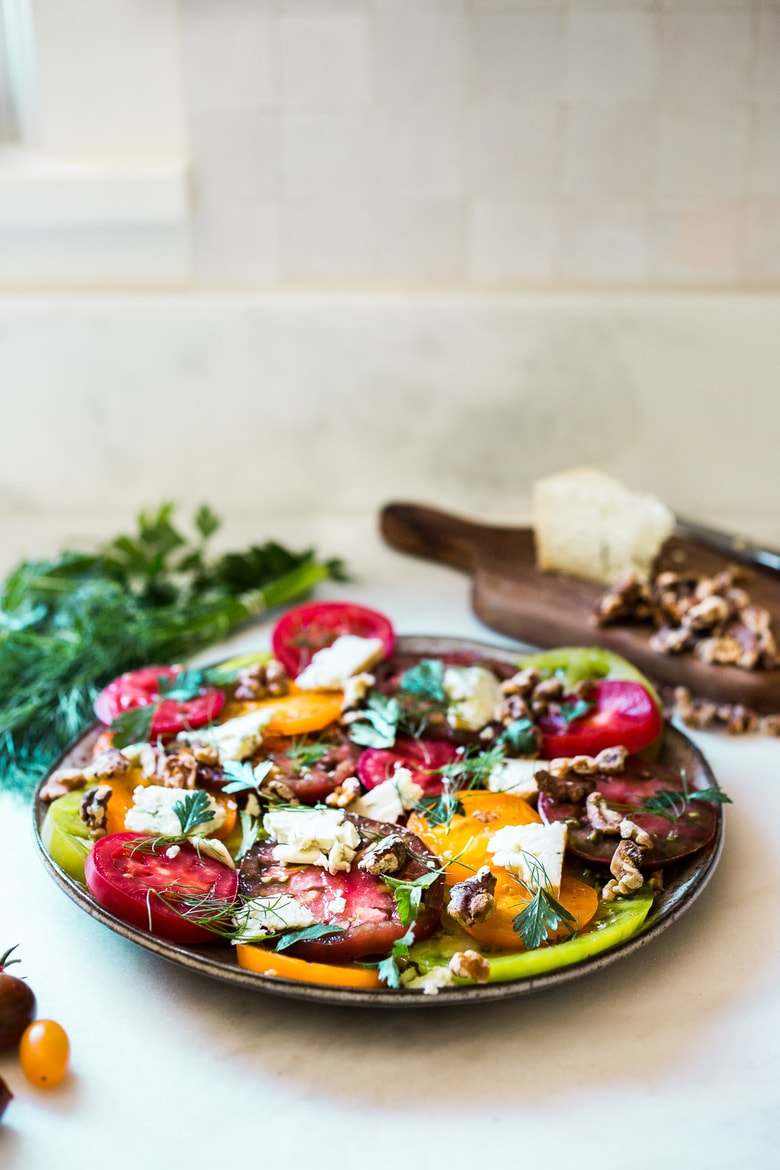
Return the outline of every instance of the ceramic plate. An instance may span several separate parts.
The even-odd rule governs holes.
[[[586,976],[628,956],[649,943],[688,910],[709,882],[721,855],[724,829],[722,805],[716,805],[717,832],[708,846],[666,872],[664,891],[658,895],[641,931],[630,940],[596,956],[546,974],[512,982],[453,988],[432,996],[409,990],[332,988],[271,977],[244,970],[237,965],[232,946],[218,943],[198,947],[178,945],[152,936],[113,917],[84,888],[52,862],[41,843],[40,830],[47,807],[38,795],[44,779],[34,797],[35,836],[45,865],[61,889],[89,915],[114,932],[180,966],[229,984],[276,995],[331,1004],[377,1007],[437,1007],[502,1000],[558,986]],[[716,781],[702,753],[685,735],[667,724],[659,763],[677,770],[685,770],[691,788],[715,787]],[[477,642],[435,637],[399,637],[396,652],[434,657],[451,652],[473,653],[514,663],[518,654]],[[55,767],[80,767],[90,758],[92,746],[102,727],[96,726],[74,744]]]

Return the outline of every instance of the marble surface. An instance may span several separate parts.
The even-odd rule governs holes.
[[[780,819],[780,740],[697,732],[696,739],[734,803],[726,809],[725,849],[713,880],[691,909],[648,947],[583,981],[504,1003],[464,1008],[396,1012],[314,1006],[232,988],[178,968],[113,934],[66,898],[45,871],[34,846],[29,808],[5,795],[0,798],[0,945],[17,943],[42,1016],[58,1019],[71,1034],[73,1069],[62,1086],[44,1093],[25,1085],[14,1054],[0,1054],[0,1072],[16,1095],[0,1130],[0,1165],[11,1170],[81,1170],[86,1150],[99,1150],[115,1170],[172,1163],[203,1166],[255,1159],[265,1165],[314,1163],[323,1170],[389,1169],[403,1163],[456,1167],[514,1163],[587,1169],[628,1165],[643,1170],[674,1163],[701,1170],[772,1164],[780,1137],[780,944],[775,926],[778,865],[773,828]],[[401,633],[452,634],[508,644],[484,628],[469,612],[469,580],[457,572],[404,557],[381,545],[372,516],[290,519],[274,535],[346,556],[355,577],[349,585],[320,587],[319,596],[359,600],[387,612]],[[266,645],[271,626],[258,621],[230,640],[230,649]],[[8,528],[1,555],[4,569],[22,552],[22,530]],[[40,545],[57,542],[68,529],[51,521],[34,535]],[[72,525],[86,531],[83,516]]]

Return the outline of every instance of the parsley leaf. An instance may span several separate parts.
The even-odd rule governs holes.
[[[561,703],[558,709],[560,716],[567,725],[588,715],[596,706],[595,702],[579,697],[579,698]]]
[[[561,923],[567,924],[572,934],[577,921],[553,896],[547,888],[541,886],[520,913],[513,919],[513,929],[521,938],[526,948],[530,950],[538,948]]]
[[[364,747],[383,748],[392,747],[395,743],[401,713],[401,709],[397,699],[375,694],[370,697],[365,708],[361,712],[361,719],[350,724],[349,734],[352,741]]]
[[[344,933],[344,929],[334,924],[318,923],[306,927],[286,932],[280,935],[272,949],[278,953],[299,942],[318,939]]]
[[[273,766],[273,761],[262,761],[253,767],[250,763],[230,760],[224,763],[223,768],[224,774],[231,777],[231,782],[223,787],[222,791],[229,794],[236,792],[248,791],[259,792],[261,784]]]
[[[160,674],[157,678],[158,688],[161,699],[170,699],[180,702],[185,702],[198,696],[201,692],[205,684],[204,674],[199,670],[189,669],[177,673],[172,679]]]
[[[400,685],[403,691],[431,700],[437,703],[447,703],[447,696],[443,685],[444,665],[442,659],[424,659],[409,669],[401,676]]]
[[[151,704],[130,709],[122,713],[113,720],[110,726],[113,746],[120,749],[131,744],[147,741],[151,738],[151,728],[157,705]]]
[[[199,827],[213,820],[214,812],[208,794],[201,788],[188,793],[183,800],[177,801],[173,804],[173,811],[176,815],[181,826],[182,834],[186,836],[192,833]]]
[[[500,737],[501,741],[506,743],[521,756],[531,756],[537,751],[536,726],[531,719],[524,718],[513,721],[506,726]]]

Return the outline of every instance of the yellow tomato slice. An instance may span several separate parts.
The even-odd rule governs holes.
[[[382,984],[375,970],[351,966],[341,966],[307,961],[281,953],[274,953],[254,944],[236,944],[236,957],[240,967],[265,975],[316,984],[374,989],[381,988]]]
[[[509,793],[496,793],[485,791],[465,791],[457,794],[464,811],[453,816],[449,824],[431,825],[423,814],[413,813],[408,820],[408,829],[419,836],[446,866],[445,880],[449,886],[473,876],[482,865],[491,865],[492,857],[486,850],[491,836],[504,826],[540,822],[541,818],[527,801]]]
[[[226,704],[219,722],[252,712],[266,710],[270,716],[266,729],[269,733],[289,737],[321,731],[340,718],[343,700],[343,691],[313,691],[298,689],[293,685],[288,694],[282,697]]]
[[[498,877],[495,893],[496,909],[486,923],[463,928],[487,948],[523,950],[522,940],[513,927],[514,920],[531,898],[521,885],[507,874],[498,872]],[[598,908],[599,900],[597,891],[582,881],[564,874],[556,901],[575,919],[574,924],[563,923],[549,935],[548,942],[563,941],[573,933],[582,930],[593,918]]]

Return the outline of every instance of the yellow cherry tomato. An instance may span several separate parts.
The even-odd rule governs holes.
[[[23,1073],[29,1082],[37,1087],[48,1088],[58,1085],[64,1078],[68,1070],[70,1058],[70,1045],[68,1037],[62,1026],[52,1019],[37,1019],[28,1026],[21,1038],[19,1048],[19,1058]]]

